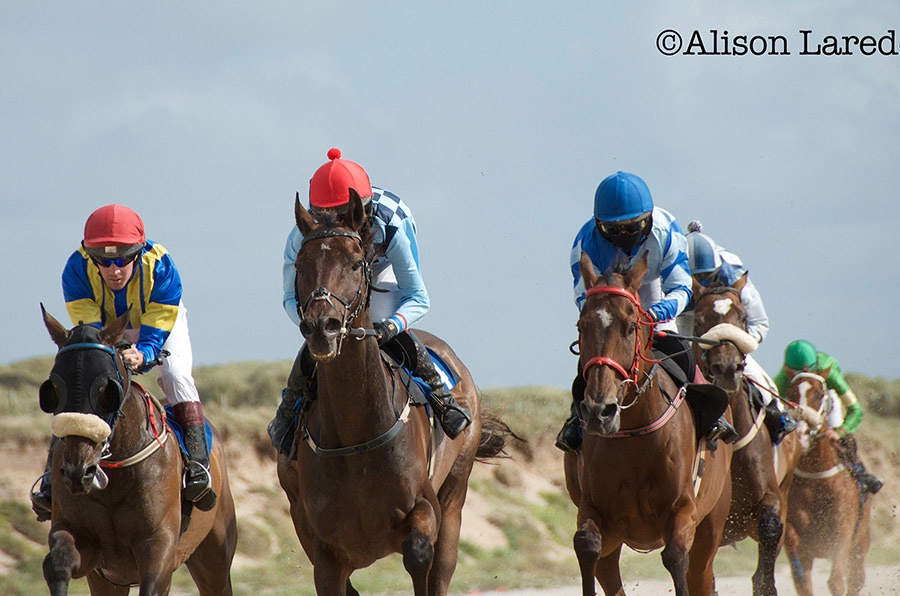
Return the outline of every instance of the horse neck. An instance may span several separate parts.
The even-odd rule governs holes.
[[[345,340],[339,355],[331,361],[318,364],[318,393],[316,404],[323,437],[335,437],[340,444],[345,445],[370,439],[378,433],[387,430],[397,419],[397,411],[393,402],[393,384],[386,375],[377,341],[373,337],[360,341],[352,339]]]
[[[801,455],[797,466],[808,472],[825,471],[840,464],[841,462],[835,447],[827,437],[823,434],[818,434],[813,438],[809,448],[804,451]]]
[[[151,441],[155,439],[149,420],[148,405],[141,391],[135,386],[131,385],[127,396],[118,415],[110,441],[110,450],[113,459],[129,456],[142,448]],[[157,412],[156,419],[157,425],[162,419],[162,414]]]

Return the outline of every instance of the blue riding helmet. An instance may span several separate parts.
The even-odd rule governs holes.
[[[594,212],[595,219],[602,222],[612,222],[636,218],[652,211],[654,205],[648,186],[639,176],[625,172],[620,171],[602,180],[595,193]]]
[[[692,274],[701,274],[715,272],[722,266],[722,260],[714,241],[708,236],[699,232],[692,232],[686,235],[688,246],[689,267]]]

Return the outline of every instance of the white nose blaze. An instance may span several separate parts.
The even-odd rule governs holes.
[[[603,328],[609,328],[612,323],[613,319],[609,312],[604,309],[598,310],[598,318]]]

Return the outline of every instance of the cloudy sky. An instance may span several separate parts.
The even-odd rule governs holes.
[[[805,337],[839,359],[845,370],[896,379],[898,265],[900,110],[900,6],[895,2],[762,2],[712,1],[635,3],[480,1],[444,2],[223,2],[5,2],[0,5],[0,202],[0,242],[3,247],[0,364],[55,352],[40,319],[39,302],[67,322],[59,278],[64,262],[81,239],[84,220],[93,209],[111,201],[129,205],[143,215],[149,236],[170,249],[183,276],[196,364],[293,358],[301,338],[281,308],[281,250],[291,225],[294,192],[306,195],[309,178],[333,145],[366,168],[373,181],[406,199],[418,222],[422,268],[433,308],[419,326],[444,336],[468,364],[481,387],[537,384],[568,387],[576,364],[567,347],[577,336],[568,260],[574,234],[591,215],[594,189],[605,176],[621,169],[645,178],[657,204],[671,210],[682,224],[700,218],[705,231],[743,258],[766,303],[772,330],[756,356],[773,373],[789,340]],[[835,55],[831,36],[864,38],[848,55]]]

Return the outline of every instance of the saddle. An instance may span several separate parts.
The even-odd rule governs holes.
[[[705,438],[716,422],[725,412],[729,405],[729,397],[726,391],[714,384],[688,382],[686,373],[674,361],[661,351],[653,350],[654,358],[660,360],[661,366],[677,386],[685,388],[685,399],[689,405],[695,419],[696,438],[698,443]]]

